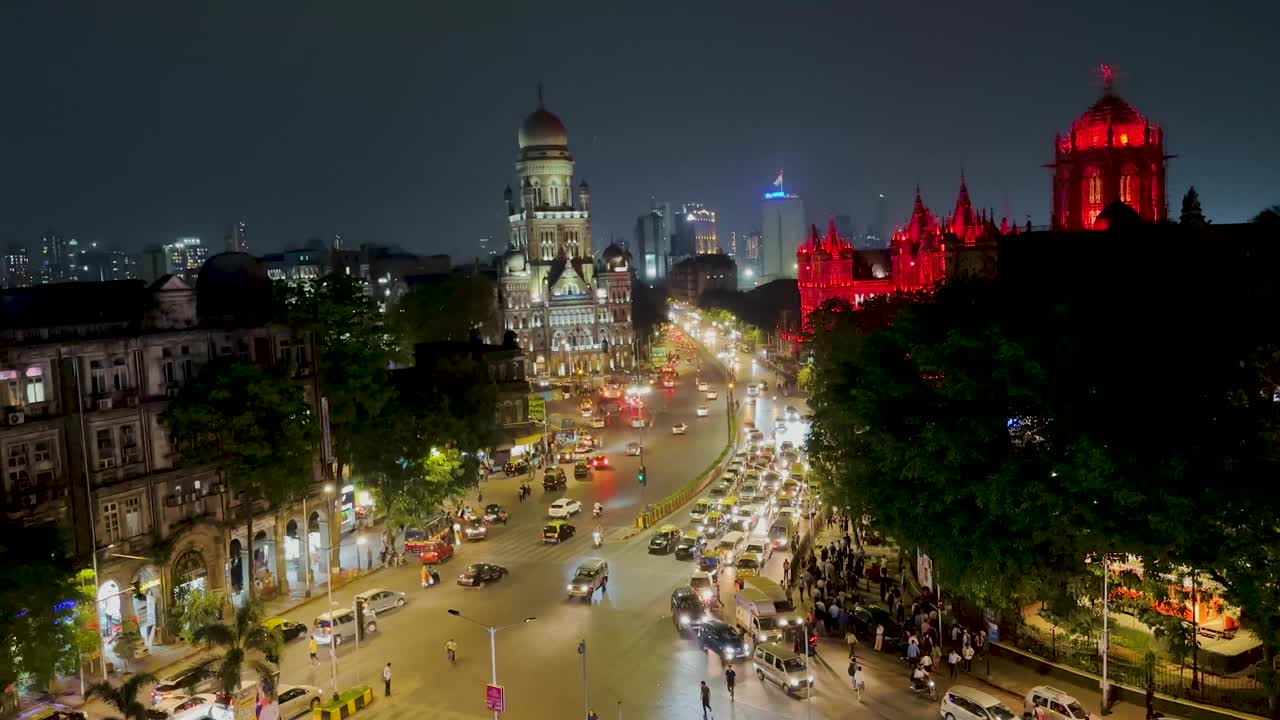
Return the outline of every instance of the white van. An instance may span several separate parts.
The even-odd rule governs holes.
[[[313,623],[317,643],[323,645],[333,644],[339,647],[343,642],[355,640],[356,620],[356,614],[353,609],[341,609],[328,613],[324,613],[316,617]],[[375,613],[370,610],[365,610],[365,623],[366,635],[376,632],[377,626]]]
[[[960,685],[953,685],[945,693],[940,704],[940,713],[946,720],[1018,720],[1012,710],[991,695],[980,690]]]
[[[732,531],[725,534],[718,543],[717,548],[722,557],[722,565],[726,566],[734,563],[746,544],[746,534],[740,531]]]
[[[761,643],[756,646],[753,656],[753,666],[757,676],[762,682],[767,681],[775,683],[790,695],[803,696],[813,689],[814,677],[807,672],[805,658],[795,653],[790,649],[778,643]]]
[[[1096,716],[1086,712],[1077,699],[1061,690],[1048,686],[1041,685],[1032,688],[1027,694],[1024,700],[1024,716],[1034,717],[1035,709],[1040,707],[1046,720],[1096,720]]]

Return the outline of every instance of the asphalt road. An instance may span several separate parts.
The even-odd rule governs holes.
[[[832,640],[821,651],[831,662],[814,661],[817,691],[808,705],[754,679],[749,662],[737,662],[738,692],[731,704],[724,686],[722,661],[677,634],[669,612],[670,592],[689,579],[693,563],[646,553],[651,530],[637,534],[628,529],[641,498],[633,473],[638,459],[621,457],[621,449],[637,432],[625,427],[606,429],[604,448],[616,465],[613,474],[586,482],[569,480],[568,496],[582,500],[588,516],[575,519],[580,534],[561,545],[543,545],[538,537],[547,504],[559,494],[542,494],[540,487],[522,504],[514,499],[519,478],[495,478],[485,482],[484,502],[501,502],[512,511],[508,526],[494,526],[486,540],[462,544],[455,558],[441,567],[442,585],[427,590],[420,587],[418,566],[382,570],[334,593],[335,604],[350,608],[353,594],[377,586],[407,593],[407,607],[379,615],[379,631],[360,645],[345,643],[337,653],[337,687],[373,684],[376,700],[360,715],[371,720],[469,720],[493,716],[484,710],[485,687],[491,672],[488,631],[447,613],[452,607],[482,625],[515,625],[496,633],[496,673],[508,696],[504,719],[585,717],[583,658],[577,651],[579,640],[586,640],[585,701],[604,718],[698,718],[698,682],[703,679],[712,687],[715,716],[741,719],[850,717],[853,711],[886,718],[938,718],[938,706],[907,693],[905,668],[892,658],[868,658],[868,697],[860,706],[849,688],[842,651]],[[717,457],[726,439],[725,377],[704,362],[704,375],[722,395],[709,418],[693,418],[699,399],[692,372],[683,372],[675,392],[662,398],[649,396],[659,415],[645,438],[652,501],[683,483]],[[321,665],[309,664],[305,639],[290,644],[282,659],[282,682],[332,687],[328,649],[321,647]],[[745,385],[758,379],[749,358],[742,357],[737,378],[739,407],[769,435],[774,414],[795,401],[765,393],[755,403],[746,402]],[[589,557],[604,557],[612,566],[607,590],[588,601],[567,598],[566,584],[581,560]],[[456,586],[455,578],[470,562],[493,562],[509,568],[510,576],[483,589]],[[589,506],[597,499],[606,504],[607,541],[601,549],[591,548]],[[287,617],[308,624],[326,607],[322,594]],[[386,662],[392,663],[392,697],[384,698],[380,674]],[[460,647],[455,667],[447,662],[444,645],[452,637]],[[803,426],[794,423],[776,439],[802,440]],[[765,573],[778,579],[784,553],[775,553]],[[670,436],[670,423],[688,421],[689,435]],[[720,594],[732,607],[732,581],[725,581]],[[687,507],[670,516],[677,525],[687,525]]]

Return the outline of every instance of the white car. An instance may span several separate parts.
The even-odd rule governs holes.
[[[629,442],[625,448],[625,455],[630,456],[640,456],[642,449],[642,445],[638,442]]]
[[[634,417],[631,421],[631,428],[642,429],[646,427],[646,423],[643,417],[641,416],[639,417]]]
[[[554,518],[568,518],[582,511],[582,502],[567,498],[560,498],[552,503],[548,509],[548,516]]]
[[[682,435],[686,434],[687,430],[687,424],[682,422],[672,426],[672,435]]]
[[[718,400],[718,391],[706,391],[706,399],[709,401]]]
[[[596,429],[600,429],[605,428],[606,424],[604,418],[599,416],[592,416],[589,423],[592,428]]]
[[[379,588],[374,588],[357,594],[354,597],[363,601],[366,608],[372,609],[377,614],[381,614],[387,611],[404,607],[407,601],[405,592],[392,591]]]
[[[696,415],[699,417],[707,417],[709,413],[708,407],[704,406],[698,406],[696,409]]]
[[[281,685],[277,690],[279,709],[279,717],[285,720],[289,720],[305,713],[308,714],[322,703],[323,690],[319,687],[296,685]]]
[[[699,392],[706,392],[709,388],[708,382],[703,381],[699,381],[697,384],[697,388]]]
[[[194,708],[215,703],[217,698],[211,693],[189,695],[181,695],[165,698],[153,706],[154,710],[164,713],[170,717]]]

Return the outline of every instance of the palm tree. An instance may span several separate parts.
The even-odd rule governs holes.
[[[240,691],[245,668],[252,670],[260,679],[267,680],[273,678],[277,672],[267,662],[253,655],[258,652],[265,657],[279,658],[282,641],[280,634],[270,631],[261,625],[257,607],[251,604],[246,604],[236,610],[232,623],[214,622],[197,629],[193,637],[196,643],[202,642],[210,649],[217,647],[222,649],[221,657],[207,661],[205,665],[213,670],[216,677],[219,693],[226,702],[230,702]]]
[[[139,691],[145,686],[155,682],[156,678],[149,674],[143,673],[130,676],[119,687],[104,680],[90,685],[83,696],[86,701],[97,698],[112,706],[120,713],[120,717],[111,720],[161,720],[167,717],[166,713],[151,708],[138,700]]]

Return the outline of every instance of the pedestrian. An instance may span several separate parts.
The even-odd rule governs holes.
[[[700,681],[700,696],[704,720],[706,720],[710,712],[711,714],[710,695],[710,690],[705,681]]]
[[[736,673],[732,666],[726,667],[725,678],[728,691],[731,697],[731,701],[734,700],[735,692]]]
[[[790,578],[791,565],[788,559],[784,559],[783,564],[783,576],[784,582],[788,581]]]
[[[972,662],[974,655],[974,649],[972,645],[965,645],[962,652],[963,668],[965,672],[971,672],[972,668]]]
[[[983,654],[985,645],[985,636],[983,632],[980,631],[975,633],[974,638],[974,644],[975,654],[979,655]]]
[[[805,592],[806,583],[802,581],[803,582],[798,583],[797,586],[799,593],[799,599],[803,605]]]
[[[318,644],[314,635],[310,635],[308,642],[308,652],[311,663],[314,667],[319,664],[318,657]]]
[[[909,638],[906,651],[908,660],[910,664],[915,665],[920,657],[920,648],[918,639],[913,635]]]
[[[865,688],[865,680],[862,667],[859,664],[855,669],[853,675],[853,684],[859,698],[859,701],[862,702]]]
[[[875,643],[874,648],[876,652],[881,652],[883,648],[884,628],[883,623],[877,623],[875,634]]]
[[[387,561],[388,547],[384,544],[380,551],[380,564],[386,567]]]
[[[852,659],[855,657],[856,646],[858,641],[855,633],[850,628],[845,634],[845,638],[848,648],[849,658]]]
[[[366,558],[368,569],[373,570],[372,555],[372,551],[370,547],[366,547]]]
[[[387,662],[384,668],[382,675],[384,682],[385,691],[384,694],[387,698],[391,696],[391,663]]]
[[[957,675],[958,666],[961,660],[960,654],[953,648],[950,652],[947,659],[948,659],[949,673],[950,678],[954,679]]]
[[[879,585],[881,601],[884,602],[888,591],[888,578],[883,573],[882,569],[876,566],[877,573],[879,580]]]

